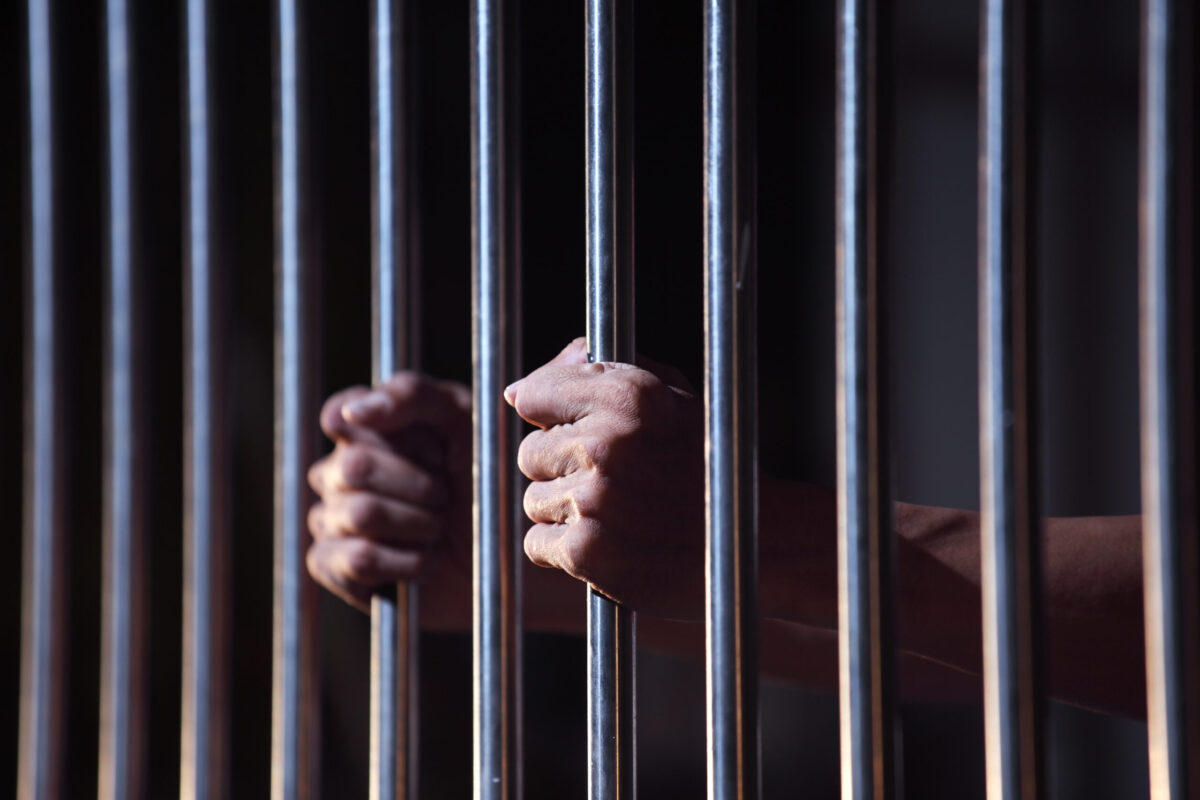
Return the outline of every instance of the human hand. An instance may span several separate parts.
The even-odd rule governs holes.
[[[678,372],[655,366],[652,371],[620,363],[586,363],[586,344],[582,338],[571,343],[555,360],[507,388],[505,398],[523,418],[540,428],[524,439],[519,452],[519,467],[531,480],[523,506],[534,524],[524,539],[526,555],[536,564],[561,569],[624,605],[658,616],[695,620],[701,616],[704,592],[703,411],[700,401]]]
[[[307,555],[309,573],[321,584],[351,604],[365,610],[374,591],[399,581],[422,581],[421,610],[423,624],[437,628],[464,628],[470,624],[471,396],[467,387],[403,371],[373,389],[354,387],[331,396],[321,412],[321,427],[336,444],[332,453],[316,462],[309,471],[309,482],[322,500],[311,507],[307,522],[314,538]]]

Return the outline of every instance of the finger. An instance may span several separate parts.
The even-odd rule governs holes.
[[[526,515],[533,523],[552,523],[568,524],[580,518],[580,511],[576,502],[576,491],[581,480],[575,475],[548,481],[535,481],[528,486],[524,495],[523,507]]]
[[[327,475],[332,463],[332,456],[324,456],[316,461],[309,469],[307,475],[308,482],[313,491],[319,495],[323,495],[328,484]]]
[[[559,542],[566,529],[567,525],[555,523],[538,523],[530,527],[524,538],[524,551],[531,562],[539,566],[558,569]]]
[[[327,532],[325,523],[326,507],[323,502],[317,502],[310,507],[307,516],[307,526],[315,541],[330,536]]]
[[[389,451],[356,444],[339,444],[333,455],[315,465],[313,471],[321,467],[319,479],[328,489],[343,492],[366,492],[429,508],[438,508],[448,500],[448,491],[443,481],[405,457]],[[322,492],[314,485],[315,491]]]
[[[356,434],[361,430],[346,420],[343,414],[344,407],[349,403],[357,400],[370,392],[369,387],[355,386],[337,392],[328,398],[324,404],[319,416],[321,428],[329,438],[335,441],[357,439]]]
[[[388,544],[412,546],[426,546],[438,541],[443,530],[440,517],[419,507],[366,492],[329,495],[320,506],[319,519],[314,523],[310,516],[310,530],[317,539],[352,538],[365,538]]]
[[[429,557],[422,552],[392,548],[366,539],[327,539],[315,541],[306,554],[306,564],[310,574],[316,581],[347,602],[365,611],[369,608],[371,595],[380,588],[402,581],[417,580],[425,570]]]
[[[345,421],[383,433],[393,432],[409,426],[420,424],[427,425],[444,434],[453,434],[470,417],[471,401],[469,389],[457,383],[441,381],[413,372],[400,372],[370,391],[354,398],[343,406],[342,415]]]
[[[599,410],[615,410],[623,414],[636,412],[639,399],[650,385],[662,383],[650,373],[627,364],[611,362],[598,362],[580,365],[545,365],[505,389],[505,398],[520,416],[533,424],[544,428],[578,421]]]
[[[524,538],[524,547],[527,557],[536,565],[560,569],[580,580],[589,582],[595,566],[595,548],[598,541],[596,525],[588,519],[571,524],[541,523],[532,526]]]
[[[603,461],[607,448],[606,440],[589,432],[585,421],[574,425],[558,425],[545,430],[534,431],[525,437],[518,450],[518,468],[533,481],[548,481],[583,470],[595,468]]]

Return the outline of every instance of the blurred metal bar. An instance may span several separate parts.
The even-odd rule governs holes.
[[[1200,60],[1196,54],[1198,15],[1195,3],[1184,0],[1145,0],[1143,7],[1140,210],[1141,381],[1142,486],[1148,730],[1151,795],[1155,800],[1195,798],[1200,789],[1200,536],[1197,404],[1200,343],[1197,315],[1200,254],[1196,232],[1200,225],[1200,155],[1197,93],[1200,89]]]
[[[276,109],[275,169],[276,237],[276,437],[275,580],[272,767],[272,797],[276,800],[307,800],[318,795],[318,688],[315,672],[316,603],[315,586],[305,572],[305,555],[309,542],[305,516],[311,500],[305,471],[313,460],[316,422],[316,349],[312,340],[317,328],[315,301],[316,268],[309,233],[312,223],[308,156],[305,39],[302,0],[275,0]]]
[[[60,796],[64,775],[62,747],[65,703],[65,633],[66,589],[64,514],[67,506],[65,494],[62,374],[59,337],[61,330],[57,293],[56,139],[52,61],[52,26],[49,0],[28,0],[28,91],[26,251],[28,324],[26,336],[25,474],[22,657],[18,775],[18,796],[28,800],[51,800]]]
[[[502,397],[506,376],[504,372],[510,353],[507,341],[508,320],[505,305],[507,290],[507,194],[503,39],[505,28],[503,0],[472,0],[470,7],[471,86],[473,376],[473,450],[475,478],[473,512],[473,759],[474,797],[478,800],[497,800],[515,797],[516,776],[513,729],[516,681],[513,615],[515,608],[514,550],[511,535],[512,514],[507,505],[511,498],[510,425]]]
[[[100,798],[137,800],[146,790],[147,679],[147,555],[144,526],[148,493],[144,423],[145,364],[141,345],[143,333],[142,268],[137,254],[134,191],[133,56],[127,0],[107,0],[105,7],[105,59],[107,90],[107,172],[106,237],[108,270],[105,427],[104,556],[98,793]]]
[[[216,166],[213,154],[215,131],[212,79],[215,62],[210,33],[211,11],[207,0],[187,0],[185,11],[185,171],[185,403],[184,582],[181,798],[196,800],[226,797],[230,788],[230,619],[229,582],[231,464],[228,457],[227,401],[224,278],[216,221]]]
[[[838,11],[837,52],[837,154],[836,158],[837,300],[837,373],[839,692],[842,797],[855,800],[898,796],[895,762],[894,550],[886,419],[885,292],[883,286],[887,240],[884,207],[888,125],[886,80],[889,36],[886,0],[840,0]]]
[[[373,0],[371,4],[372,232],[373,384],[384,381],[399,369],[419,369],[419,310],[418,267],[412,240],[412,211],[414,203],[410,149],[412,85],[409,76],[413,38],[408,33],[410,5],[402,0]],[[371,606],[370,798],[378,800],[419,797],[418,746],[419,714],[419,608],[416,584],[399,584],[392,593],[373,595]]]
[[[634,362],[632,135],[633,8],[630,0],[586,0],[585,17],[586,224],[587,342],[590,361]],[[587,591],[589,797],[595,800],[635,797],[636,791],[636,615],[589,587]]]
[[[979,168],[979,230],[981,541],[985,735],[987,784],[989,800],[1036,798],[1042,791],[1042,724],[1044,704],[1041,694],[1040,535],[1035,463],[1033,297],[1033,163],[1030,72],[1034,56],[1033,13],[1027,0],[984,0],[982,8]]]
[[[759,747],[757,603],[757,463],[755,315],[756,257],[753,77],[755,5],[753,0],[708,0],[704,14],[704,236],[705,402],[707,477],[706,659],[708,746],[708,797],[726,800],[760,796]]]

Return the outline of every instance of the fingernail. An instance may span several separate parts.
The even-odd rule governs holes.
[[[343,408],[343,417],[351,422],[363,420],[389,409],[391,404],[390,397],[383,392],[373,391],[347,403]]]
[[[521,380],[518,380],[509,385],[504,391],[504,398],[510,405],[514,404],[516,392]]]

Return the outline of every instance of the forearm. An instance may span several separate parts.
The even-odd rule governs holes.
[[[763,676],[831,692],[837,690],[837,631],[812,627],[777,619],[763,618],[760,622],[759,666]],[[586,626],[584,597],[580,583],[558,571],[534,568],[537,572],[527,575],[527,588],[536,594],[527,593],[525,621],[529,629],[583,635]],[[978,677],[909,653],[900,653],[898,660],[902,696],[910,700],[969,701],[978,697]],[[671,620],[640,614],[637,619],[638,646],[660,653],[702,661],[705,656],[704,627],[702,622]]]
[[[1049,518],[1045,523],[1043,541],[1044,610],[1048,689],[1052,696],[1070,702],[1136,716],[1143,714],[1143,694],[1140,517]],[[977,676],[981,671],[980,543],[978,512],[899,504],[894,508],[897,540],[897,621],[900,650]],[[836,529],[836,500],[833,493],[796,484],[766,480],[762,500],[763,580],[764,613],[823,627],[836,626],[836,592],[828,553],[814,564],[811,541],[830,541]]]

